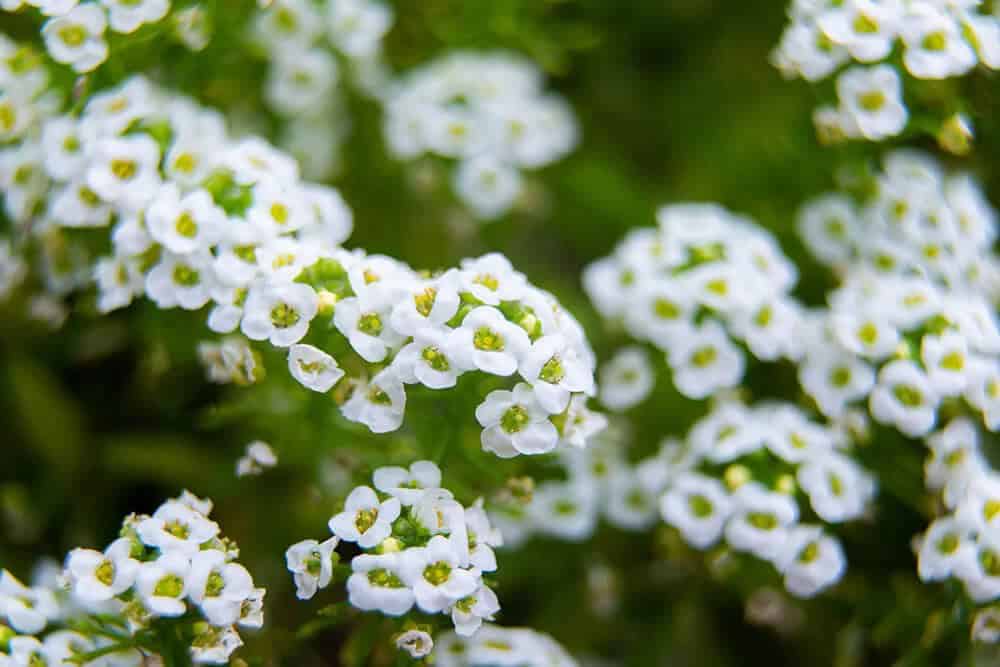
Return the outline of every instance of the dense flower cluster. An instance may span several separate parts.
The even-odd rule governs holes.
[[[800,308],[789,294],[797,278],[797,269],[784,255],[772,236],[749,220],[710,204],[682,204],[662,207],[658,213],[659,228],[632,230],[611,255],[588,266],[583,277],[584,286],[597,310],[607,319],[621,320],[631,337],[651,343],[666,355],[675,386],[686,396],[699,399],[739,384],[744,375],[745,357],[738,343],[743,343],[759,359],[796,358],[800,352],[796,337],[786,335],[801,320]],[[601,399],[611,409],[624,409],[642,400],[653,384],[648,361],[640,350],[628,348],[601,370]]]
[[[397,429],[403,421],[407,384],[418,383],[434,389],[452,388],[461,374],[474,370],[505,377],[518,373],[525,383],[491,394],[476,413],[484,429],[483,446],[502,456],[549,452],[560,440],[573,441],[587,410],[572,396],[593,394],[593,358],[579,325],[549,294],[534,287],[499,254],[464,261],[460,268],[427,277],[388,257],[346,251],[338,246],[351,232],[351,215],[335,190],[299,180],[295,161],[257,138],[229,142],[220,116],[183,98],[166,95],[141,78],[132,78],[116,89],[92,97],[80,117],[48,117],[17,146],[0,154],[8,213],[41,239],[44,251],[59,254],[45,263],[47,285],[57,294],[82,284],[93,274],[98,286],[98,307],[103,313],[126,305],[143,293],[161,307],[197,310],[211,304],[207,326],[222,334],[240,329],[246,337],[288,349],[289,372],[308,389],[326,393],[342,380],[353,388],[341,409],[345,417],[380,433]],[[257,358],[237,341],[200,348],[214,381],[253,382],[257,376]],[[69,228],[110,228],[114,254],[93,263],[63,233]],[[366,374],[349,378],[326,349],[343,349],[345,339]]]
[[[849,197],[829,194],[804,208],[800,225],[805,241],[822,260],[840,267],[846,282],[829,296],[830,308],[818,314],[802,332],[806,350],[799,371],[800,383],[824,415],[838,418],[849,405],[867,399],[871,414],[881,423],[891,424],[910,437],[926,436],[934,427],[941,404],[963,404],[982,417],[989,430],[1000,428],[1000,365],[1000,334],[993,307],[1000,285],[1000,265],[990,249],[996,234],[996,216],[974,181],[968,175],[946,176],[932,159],[917,153],[895,152],[886,158],[884,171],[876,175],[872,197],[860,205]]]
[[[350,603],[359,609],[403,617],[415,607],[428,614],[450,614],[457,633],[465,637],[473,634],[500,609],[496,595],[483,580],[483,575],[498,569],[493,548],[502,545],[501,533],[492,526],[480,500],[465,508],[441,484],[441,470],[430,461],[419,461],[406,468],[389,466],[374,470],[372,486],[357,486],[347,497],[342,511],[331,518],[328,525],[334,536],[324,541],[306,540],[291,546],[286,553],[287,567],[293,574],[300,599],[308,599],[331,583],[339,555],[334,551],[340,542],[355,543],[362,552],[352,558],[346,585]]]
[[[382,38],[392,25],[394,13],[386,3],[370,0],[278,0],[259,10],[253,18],[253,34],[269,62],[264,97],[270,107],[285,119],[280,144],[299,160],[304,174],[309,178],[322,179],[329,177],[337,166],[337,149],[348,129],[344,110],[340,109],[339,83],[343,77],[342,63],[364,75],[367,71],[378,67]]]
[[[0,5],[0,10],[8,12],[20,11],[29,5],[46,18],[41,33],[47,53],[54,61],[69,66],[76,73],[90,73],[109,59],[111,34],[130,35],[143,27],[163,22],[172,8],[169,0],[37,0],[7,0]],[[188,5],[174,13],[171,26],[178,41],[193,50],[200,50],[206,45],[208,37],[203,8],[196,3]]]
[[[390,150],[400,158],[411,159],[426,153],[460,161],[453,178],[455,193],[482,219],[496,218],[509,210],[522,190],[521,169],[537,169],[559,160],[573,148],[577,141],[577,130],[572,112],[559,96],[544,93],[542,74],[534,64],[506,53],[485,54],[458,52],[413,71],[395,84],[386,102],[386,133]]]
[[[771,563],[784,576],[787,589],[800,597],[811,597],[839,580],[846,570],[846,560],[838,539],[825,532],[822,524],[836,524],[861,518],[876,492],[876,482],[845,450],[852,437],[843,429],[818,424],[793,405],[777,403],[750,408],[734,400],[724,400],[693,427],[684,442],[667,438],[656,455],[632,465],[625,462],[622,435],[602,435],[584,451],[568,453],[563,459],[567,480],[540,483],[526,509],[509,502],[496,507],[493,515],[508,542],[518,543],[533,532],[579,542],[592,536],[600,513],[614,525],[627,530],[649,529],[659,516],[679,531],[686,542],[699,549],[708,549],[724,539],[729,548]],[[813,515],[814,524],[802,520]]]
[[[564,648],[549,636],[528,628],[509,628],[493,625],[486,625],[471,638],[459,636],[455,633],[445,633],[437,638],[433,658],[434,664],[443,667],[485,667],[495,665],[517,665],[527,667],[576,667],[577,663]]]
[[[816,122],[827,132],[834,132],[846,137],[878,141],[900,134],[907,126],[910,115],[904,103],[904,78],[889,58],[899,48],[904,71],[918,79],[942,79],[963,76],[980,63],[990,69],[1000,69],[1000,17],[982,12],[980,0],[941,1],[935,0],[794,0],[789,8],[790,23],[773,55],[773,62],[786,76],[818,81],[838,71],[836,88],[839,106],[817,109]]]
[[[238,549],[232,541],[221,536],[218,524],[208,518],[213,503],[186,493],[163,504],[150,516],[133,514],[124,520],[120,536],[103,551],[79,548],[68,553],[64,573],[38,586],[26,587],[5,570],[0,577],[0,614],[10,627],[0,624],[0,664],[16,666],[89,664],[113,667],[135,667],[144,663],[144,656],[155,656],[179,636],[171,625],[168,638],[160,635],[160,619],[181,619],[188,652],[195,663],[224,664],[243,643],[236,626],[254,629],[262,627],[264,589],[256,588],[249,572],[237,561]]]

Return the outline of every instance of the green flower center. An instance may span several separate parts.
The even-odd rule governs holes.
[[[368,313],[361,315],[358,321],[357,329],[364,334],[375,337],[379,336],[383,330],[383,324],[379,315],[375,313]]]
[[[958,536],[952,533],[945,535],[937,542],[936,547],[939,553],[943,555],[949,555],[953,553],[958,549],[960,542]]]
[[[905,385],[901,384],[893,387],[893,394],[899,402],[905,407],[914,408],[920,407],[924,402],[923,395],[919,389],[911,385]]]
[[[281,303],[272,308],[270,315],[273,326],[283,329],[291,327],[295,325],[300,321],[301,317],[296,309],[285,303]]]
[[[979,559],[985,574],[990,577],[1000,577],[1000,555],[993,551],[985,550],[980,553]]]
[[[452,569],[450,565],[442,560],[426,567],[423,572],[424,579],[433,585],[438,586],[448,581]]]
[[[222,576],[218,573],[213,571],[208,577],[205,588],[205,597],[218,597],[225,587],[225,582]]]
[[[369,509],[363,509],[357,512],[355,520],[355,526],[360,533],[365,533],[376,523],[378,515],[378,508],[371,508]]]
[[[691,358],[691,363],[698,368],[704,368],[709,366],[716,361],[718,355],[716,348],[709,346],[705,346],[695,351]]]
[[[862,109],[869,112],[875,112],[881,109],[885,106],[887,100],[885,94],[881,91],[868,91],[858,96],[858,102]]]
[[[842,496],[844,491],[844,486],[842,481],[839,476],[831,472],[827,476],[827,480],[830,491],[834,495],[838,497]]]
[[[488,351],[499,352],[504,350],[505,345],[503,337],[489,328],[484,326],[476,330],[474,334],[473,341],[474,346],[479,350]]]
[[[415,308],[419,314],[425,317],[429,316],[435,302],[437,291],[435,287],[427,287],[423,292],[414,295]]]
[[[703,519],[713,514],[714,510],[713,505],[709,499],[703,495],[699,494],[690,494],[687,499],[689,508],[691,512],[696,518]]]
[[[960,372],[964,369],[965,363],[965,358],[959,351],[954,351],[945,355],[940,362],[940,367],[950,371]]]
[[[368,401],[374,404],[388,406],[392,404],[392,401],[388,394],[379,387],[372,384],[368,391]]]
[[[424,361],[434,370],[440,372],[445,372],[450,369],[450,365],[447,359],[437,347],[430,346],[423,349],[421,356]]]
[[[235,256],[247,263],[256,263],[256,246],[252,245],[244,245],[240,246],[235,246],[232,250]]]
[[[763,306],[756,314],[754,318],[754,324],[760,328],[767,328],[773,319],[773,309],[769,306]]]
[[[942,30],[927,34],[924,38],[921,43],[922,48],[928,51],[940,52],[945,50],[947,46],[947,36]]]
[[[287,223],[289,218],[289,210],[283,203],[273,203],[269,208],[270,215],[274,221],[280,225],[283,225]]]
[[[983,513],[984,517],[988,522],[993,520],[993,518],[1000,514],[1000,501],[993,499],[985,501],[983,508]]]
[[[72,48],[78,47],[84,43],[87,37],[87,32],[85,28],[79,25],[68,25],[58,30],[57,34],[59,38],[63,43]]]
[[[499,280],[491,274],[479,274],[474,278],[473,283],[478,284],[492,291],[496,291],[499,287]]]
[[[135,160],[117,158],[112,160],[110,164],[110,168],[115,177],[124,181],[130,180],[137,174],[137,166]]]
[[[514,405],[505,412],[501,418],[500,423],[503,430],[507,433],[512,434],[520,431],[531,421],[527,409],[520,405]]]
[[[560,500],[553,504],[553,509],[555,514],[563,516],[571,516],[576,514],[578,510],[577,505],[571,501],[563,499],[565,500]]]
[[[190,532],[187,526],[179,521],[175,520],[164,524],[164,531],[173,536],[179,539],[185,540],[189,537]]]
[[[680,316],[681,311],[677,304],[667,299],[661,297],[656,299],[653,306],[654,313],[658,318],[663,319],[672,320],[676,319]]]
[[[878,340],[878,329],[874,324],[867,322],[860,327],[857,332],[857,336],[860,341],[867,346],[872,347]]]
[[[105,559],[96,569],[93,576],[101,583],[106,586],[110,586],[114,579],[115,569],[113,563],[109,560]]]
[[[182,578],[173,574],[169,574],[161,579],[155,587],[153,592],[155,596],[163,597],[176,598],[180,597],[184,588],[184,583]]]
[[[850,369],[844,366],[840,366],[832,370],[829,380],[832,385],[837,388],[844,388],[850,383],[852,375]]]
[[[864,14],[858,14],[855,18],[852,25],[854,32],[861,34],[873,34],[879,32],[879,25],[874,19]]]
[[[773,514],[761,512],[751,512],[747,514],[747,521],[750,525],[759,530],[766,531],[774,530],[778,525],[778,520]]]
[[[808,564],[814,562],[819,556],[819,545],[815,542],[811,542],[799,553],[797,560],[803,564]]]
[[[375,586],[387,588],[400,588],[404,587],[403,582],[393,573],[385,569],[377,569],[369,572],[368,575],[369,582]]]
[[[565,376],[565,370],[558,356],[552,356],[543,366],[538,377],[543,381],[552,384],[557,384],[563,380]]]
[[[174,170],[184,173],[189,173],[193,172],[197,165],[197,160],[193,154],[189,153],[182,153],[176,157],[173,163]]]
[[[176,232],[180,235],[187,238],[193,238],[197,233],[199,227],[189,212],[185,211],[177,218],[175,225]]]

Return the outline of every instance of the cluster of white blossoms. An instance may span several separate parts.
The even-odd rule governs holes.
[[[658,213],[659,228],[632,230],[610,255],[586,267],[582,282],[594,306],[607,320],[620,321],[632,337],[650,343],[664,353],[675,385],[682,394],[697,400],[738,385],[743,378],[746,361],[740,343],[760,360],[795,359],[800,353],[798,338],[788,335],[802,320],[801,308],[789,294],[797,279],[797,269],[783,254],[774,237],[751,221],[712,204],[681,204],[662,207]],[[643,400],[655,384],[649,360],[640,348],[625,348],[601,370],[600,382],[601,400],[610,409],[623,410]]]
[[[819,81],[838,71],[836,88],[839,106],[818,108],[815,118],[818,126],[846,137],[878,141],[900,134],[908,124],[909,114],[903,100],[904,82],[900,72],[890,61],[898,46],[903,67],[914,78],[935,80],[963,76],[980,63],[990,69],[1000,69],[1000,16],[983,12],[980,0],[793,0],[789,10],[790,23],[772,57],[774,64],[787,76]]]
[[[931,452],[925,467],[926,482],[929,489],[941,494],[947,514],[933,521],[918,543],[918,574],[923,581],[937,581],[955,578],[962,581],[969,596],[979,605],[1000,599],[1000,521],[997,517],[1000,506],[1000,477],[986,460],[981,446],[979,428],[970,418],[956,418],[926,440]]]
[[[78,73],[92,72],[109,58],[109,32],[127,35],[134,33],[143,26],[161,22],[171,9],[170,0],[49,0],[5,0],[0,6],[3,11],[16,12],[29,5],[47,18],[40,30],[47,53],[54,61],[68,66]],[[203,44],[202,25],[191,23],[192,9],[199,9],[196,4],[180,12],[175,28],[182,42],[191,46]]]
[[[334,551],[340,542],[354,543],[362,552],[352,558],[346,585],[351,606],[367,611],[377,611],[392,616],[404,616],[415,607],[426,614],[450,614],[456,631],[463,636],[472,635],[501,608],[494,592],[484,583],[483,574],[496,571],[497,563],[493,548],[502,545],[501,533],[492,526],[480,500],[465,508],[441,484],[441,470],[431,461],[417,461],[407,468],[389,466],[374,470],[372,486],[357,486],[347,497],[342,511],[330,518],[329,527],[334,536],[324,541],[306,540],[291,546],[286,553],[287,568],[293,573],[299,599],[309,599],[332,582],[339,555]]]
[[[867,399],[871,415],[881,423],[893,425],[910,437],[925,437],[934,427],[941,404],[981,415],[988,430],[1000,429],[1000,333],[993,306],[1000,291],[1000,265],[990,249],[996,236],[996,216],[973,179],[967,175],[945,176],[934,160],[917,153],[895,152],[886,158],[884,171],[877,175],[872,199],[860,205],[850,198],[831,194],[804,207],[800,227],[806,243],[822,259],[838,267],[846,282],[829,296],[829,308],[817,314],[800,334],[806,350],[799,368],[800,383],[822,413],[836,419],[853,404]]]
[[[237,627],[256,629],[263,625],[262,601],[266,591],[255,587],[250,573],[236,561],[238,550],[234,543],[220,535],[219,526],[208,517],[213,503],[186,493],[162,504],[152,516],[131,515],[124,520],[120,536],[103,551],[79,548],[68,553],[63,573],[45,577],[38,585],[27,587],[5,570],[0,575],[0,663],[14,667],[93,665],[108,667],[137,667],[163,647],[165,638],[158,635],[159,620],[183,618],[190,656],[195,663],[224,664],[243,643]],[[179,637],[170,627],[171,642]]]
[[[556,161],[573,149],[577,141],[577,128],[573,114],[563,99],[545,91],[542,73],[535,64],[507,53],[482,54],[469,52],[456,52],[411,72],[393,85],[386,99],[386,135],[390,150],[400,158],[411,159],[426,153],[460,161],[454,175],[453,187],[458,197],[482,219],[493,219],[506,213],[522,191],[521,170],[541,168]]]
[[[337,168],[338,149],[348,130],[344,111],[340,109],[339,83],[344,75],[342,65],[355,70],[363,78],[367,71],[377,67],[383,37],[393,24],[393,12],[389,5],[377,0],[276,0],[257,11],[253,19],[253,36],[268,59],[268,74],[265,82],[264,97],[269,107],[285,119],[279,144],[296,157],[307,177],[324,181]]]
[[[549,636],[528,628],[510,628],[493,625],[485,625],[473,637],[466,637],[450,632],[441,634],[435,641],[435,649],[432,655],[433,664],[439,667],[488,667],[496,665],[516,665],[520,667],[576,667],[577,663],[562,646]]]
[[[183,617],[190,620],[194,635],[190,649],[192,660],[201,663],[224,664],[243,642],[236,627],[255,629],[262,627],[264,589],[256,587],[249,572],[237,561],[239,550],[235,543],[221,535],[219,525],[209,518],[213,502],[185,493],[178,498],[166,501],[151,515],[131,515],[123,522],[121,537],[110,544],[103,552],[90,549],[75,549],[67,556],[65,576],[74,598],[97,612],[120,614],[125,617],[133,634],[155,625],[158,619]]]
[[[845,450],[851,440],[845,429],[819,424],[791,403],[765,403],[751,409],[735,401],[722,401],[691,429],[685,444],[667,443],[659,457],[667,469],[666,489],[659,502],[663,519],[678,530],[689,544],[704,550],[723,538],[730,549],[751,554],[773,565],[783,575],[786,588],[796,596],[810,597],[838,581],[846,570],[846,560],[838,539],[825,532],[823,524],[836,524],[861,518],[876,492],[876,481]],[[813,523],[802,520],[812,515]]]

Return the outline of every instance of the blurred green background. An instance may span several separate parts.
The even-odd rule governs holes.
[[[353,93],[346,104],[352,127],[335,183],[355,213],[355,233],[347,245],[398,257],[416,267],[439,268],[487,251],[500,250],[535,283],[554,292],[582,321],[600,358],[607,358],[622,339],[604,329],[578,284],[583,266],[610,251],[629,228],[654,224],[654,211],[665,202],[712,200],[751,216],[773,232],[800,268],[799,297],[818,304],[834,278],[808,258],[793,230],[797,208],[808,198],[832,188],[837,170],[859,170],[877,160],[880,146],[819,147],[810,114],[824,93],[800,81],[783,81],[767,60],[786,22],[783,0],[398,0],[385,54],[394,70],[406,70],[454,49],[511,49],[536,60],[577,112],[582,143],[566,160],[529,176],[528,192],[511,215],[485,226],[472,219],[450,195],[448,168],[431,161],[404,164],[387,157],[377,103]],[[266,356],[267,381],[249,389],[210,386],[197,362],[191,331],[204,332],[204,313],[160,312],[146,302],[98,320],[87,313],[91,297],[83,294],[72,303],[80,314],[55,333],[23,316],[23,302],[0,307],[0,563],[25,578],[39,556],[59,558],[72,546],[105,544],[127,513],[148,511],[183,488],[214,499],[222,530],[243,546],[243,560],[268,592],[267,628],[239,654],[251,664],[323,665],[392,663],[391,622],[372,615],[324,621],[298,637],[295,630],[344,594],[334,587],[310,603],[297,602],[282,559],[285,547],[300,539],[323,536],[339,496],[379,465],[436,457],[445,469],[445,483],[466,502],[495,493],[512,474],[550,474],[544,461],[495,462],[480,453],[473,408],[486,386],[454,398],[411,392],[406,425],[399,433],[377,437],[340,419],[330,398],[310,395],[287,378],[280,355]],[[877,432],[864,459],[887,478],[874,521],[843,531],[852,570],[833,594],[807,604],[751,595],[760,582],[776,583],[771,573],[708,567],[710,557],[685,549],[665,527],[637,536],[604,526],[589,543],[575,546],[542,539],[500,557],[499,589],[503,625],[531,625],[552,634],[578,655],[630,665],[889,665],[1000,664],[963,648],[947,589],[917,585],[909,539],[926,525],[919,445]],[[93,82],[96,88],[139,68],[217,107],[258,108],[264,60],[230,47],[240,36],[250,5],[215,0],[217,39],[199,56],[162,43],[120,55]],[[972,156],[944,160],[978,172],[994,202],[1000,201],[999,80],[979,73],[961,84],[979,135]],[[635,435],[631,458],[651,453],[663,435],[681,435],[706,409],[661,385],[650,400],[630,413]],[[253,438],[271,442],[282,464],[258,479],[236,480],[234,462]],[[796,398],[793,369],[778,366],[753,370],[749,387],[753,396]],[[609,567],[613,607],[602,614],[586,574],[594,565]],[[28,36],[38,25],[16,16],[4,30]],[[279,120],[263,116],[263,127],[278,132]],[[935,151],[932,136],[914,142]],[[458,422],[458,438],[444,439]]]

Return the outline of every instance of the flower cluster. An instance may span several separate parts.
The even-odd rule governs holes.
[[[386,103],[386,133],[390,150],[400,158],[411,159],[426,153],[460,161],[454,176],[454,192],[482,219],[496,218],[509,210],[522,190],[520,170],[540,168],[559,160],[573,148],[577,140],[577,130],[572,112],[560,97],[544,93],[542,74],[534,64],[508,54],[484,54],[458,52],[413,71],[396,84]]]
[[[979,0],[948,2],[933,0],[793,0],[789,10],[790,23],[773,55],[773,62],[787,76],[818,82],[850,64],[837,75],[836,87],[839,107],[822,107],[816,113],[816,123],[822,130],[846,137],[879,141],[899,134],[906,128],[910,115],[903,101],[904,78],[890,59],[898,43],[903,67],[908,74],[918,79],[945,79],[964,75],[980,63],[990,69],[1000,69],[1000,17],[982,12]]]
[[[278,0],[257,11],[253,19],[253,34],[269,61],[264,96],[270,108],[285,118],[280,144],[300,161],[304,174],[310,178],[325,179],[332,174],[337,165],[337,148],[347,131],[344,112],[339,109],[338,83],[342,76],[338,55],[352,68],[364,71],[376,67],[381,48],[381,40],[393,23],[392,8],[381,2],[370,0],[327,0],[318,3],[311,0]]]
[[[918,574],[923,581],[939,581],[954,577],[963,583],[968,594],[979,605],[1000,599],[1000,527],[997,520],[997,509],[1000,505],[1000,478],[985,459],[980,443],[980,436],[976,424],[968,418],[957,418],[927,439],[931,453],[925,468],[927,486],[932,490],[941,492],[947,514],[934,520],[920,540],[918,555]]]
[[[946,177],[934,161],[920,154],[897,152],[887,156],[884,172],[877,175],[871,200],[859,206],[850,198],[831,194],[805,207],[801,217],[801,229],[806,242],[821,259],[839,266],[847,281],[830,295],[830,308],[817,314],[801,334],[806,350],[799,369],[800,383],[824,415],[837,418],[852,404],[867,399],[871,414],[881,423],[891,424],[910,437],[924,437],[934,428],[939,407],[945,403],[979,412],[990,431],[1000,427],[1000,365],[1000,333],[993,307],[1000,284],[1000,267],[990,249],[996,234],[996,217],[974,181],[966,175]]]
[[[95,611],[111,611],[126,618],[132,634],[137,636],[156,626],[158,619],[183,618],[190,622],[193,634],[190,648],[191,658],[197,662],[223,664],[243,642],[236,627],[259,628],[263,625],[263,589],[256,587],[249,572],[236,561],[240,552],[233,541],[221,536],[218,524],[208,518],[213,504],[186,493],[161,505],[151,516],[131,515],[124,521],[120,538],[111,543],[103,552],[90,549],[77,548],[67,556],[65,577],[75,598]]]
[[[485,625],[472,637],[463,637],[453,633],[444,633],[437,638],[435,650],[432,656],[433,664],[443,667],[485,667],[495,665],[517,665],[527,667],[576,667],[577,663],[564,648],[549,636],[528,628],[509,628],[493,625]]]
[[[25,5],[33,7],[46,19],[40,31],[47,53],[54,61],[69,66],[75,73],[89,73],[109,59],[111,37],[107,31],[121,35],[131,35],[145,26],[162,23],[172,8],[169,0],[32,0],[6,0],[0,7],[4,12],[20,11]],[[196,3],[175,12],[172,27],[178,40],[192,50],[204,48],[208,39],[203,8]]]
[[[346,585],[351,605],[362,610],[402,617],[415,607],[426,614],[450,614],[456,631],[465,637],[473,634],[500,609],[496,594],[484,583],[483,574],[498,569],[493,548],[502,545],[501,535],[489,522],[481,500],[465,508],[441,485],[441,470],[430,461],[419,461],[406,468],[389,466],[374,470],[372,486],[357,486],[347,497],[342,511],[331,518],[328,525],[334,536],[324,541],[306,540],[291,546],[286,553],[287,567],[293,573],[299,599],[308,599],[331,583],[339,555],[334,551],[340,542],[354,543],[363,552],[352,558]]]
[[[698,399],[737,385],[744,377],[745,353],[736,343],[743,343],[759,359],[796,358],[799,353],[797,338],[787,335],[801,320],[800,306],[788,295],[797,278],[797,269],[784,255],[773,237],[749,220],[710,204],[682,204],[662,207],[658,213],[659,228],[632,230],[611,255],[588,266],[582,280],[592,303],[605,318],[621,321],[631,336],[652,344],[666,354],[675,386],[683,395]],[[601,398],[611,409],[624,409],[642,400],[653,384],[648,362],[640,350],[628,348],[601,370]]]

